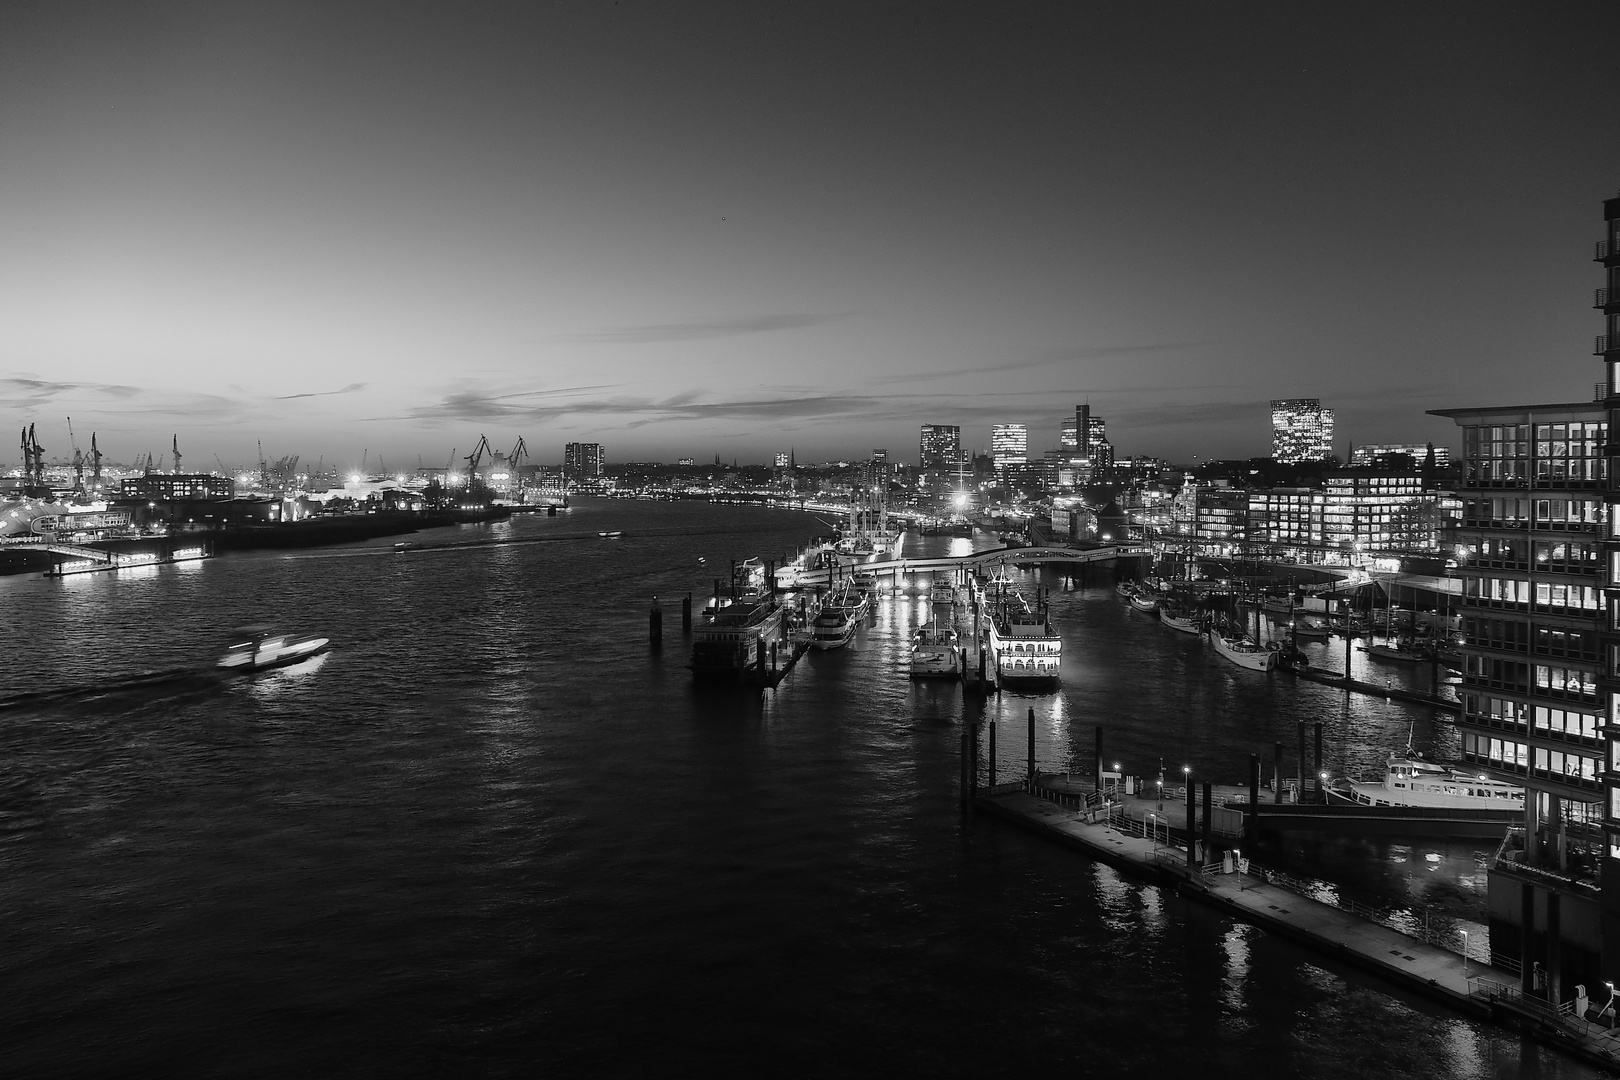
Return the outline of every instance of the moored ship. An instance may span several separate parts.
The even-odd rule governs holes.
[[[696,680],[761,685],[769,684],[785,657],[778,654],[788,652],[783,609],[775,595],[752,585],[752,567],[745,563],[739,572],[734,570],[730,596],[722,595],[718,589],[694,627],[691,669]]]
[[[911,678],[958,678],[962,669],[962,652],[956,630],[952,626],[929,622],[918,628],[914,637],[911,650],[909,674]]]
[[[988,632],[988,645],[997,686],[1012,689],[1055,690],[1060,680],[1062,640],[1050,622],[1045,603],[1038,602],[1033,608],[1020,593],[1000,583],[990,603],[991,617]]]
[[[1219,632],[1212,630],[1209,637],[1217,652],[1236,665],[1253,670],[1269,671],[1276,666],[1278,659],[1278,650],[1262,647],[1249,638],[1241,636],[1225,636]]]

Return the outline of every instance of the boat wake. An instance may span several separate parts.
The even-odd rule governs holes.
[[[177,668],[156,672],[149,672],[114,680],[19,694],[0,698],[0,714],[30,711],[50,711],[66,706],[80,707],[93,703],[102,703],[117,708],[135,701],[144,704],[156,700],[215,692],[223,686],[223,679],[209,668]]]

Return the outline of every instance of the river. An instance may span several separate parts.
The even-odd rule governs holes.
[[[993,821],[960,812],[957,746],[967,706],[959,686],[908,682],[904,660],[922,603],[890,597],[848,650],[809,654],[775,692],[698,692],[690,682],[678,598],[705,595],[731,558],[780,557],[825,528],[811,516],[757,507],[586,500],[563,514],[437,531],[415,539],[513,542],[395,554],[389,541],[310,551],[241,553],[202,562],[59,580],[0,578],[0,1055],[6,1075],[632,1075],[651,1071],[814,1076],[1195,1070],[1209,1077],[1587,1077],[1594,1071]],[[1021,760],[1025,710],[1036,708],[1039,767],[1087,769],[1095,724],[1128,772],[1190,766],[1196,777],[1240,783],[1249,752],[1267,752],[1305,719],[1327,722],[1329,767],[1374,772],[1392,746],[1455,752],[1455,731],[1434,711],[1232,668],[1192,637],[1166,631],[1119,600],[1105,570],[1083,585],[1044,571],[1067,655],[1059,694],[990,698],[1009,771]],[[1465,918],[1483,894],[1474,846],[1321,843],[1289,853],[1306,873],[1372,902],[1446,904]],[[221,682],[208,670],[228,628],[255,621],[330,635],[332,652],[295,669]],[[655,594],[665,608],[664,648],[649,648],[646,613]],[[912,538],[912,555],[945,553],[948,538]]]

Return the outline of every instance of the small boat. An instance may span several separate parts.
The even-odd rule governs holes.
[[[1314,622],[1302,620],[1298,620],[1293,624],[1292,633],[1297,637],[1303,638],[1326,639],[1331,631],[1325,626]]]
[[[1158,614],[1162,624],[1172,629],[1185,633],[1197,635],[1203,632],[1202,620],[1196,615],[1177,615],[1171,613],[1172,608],[1165,606],[1160,606]]]
[[[1159,607],[1159,602],[1156,596],[1146,591],[1139,591],[1129,596],[1129,601],[1134,608],[1148,613],[1156,612]]]
[[[913,640],[910,659],[910,677],[914,679],[942,677],[954,679],[960,677],[962,666],[962,653],[956,631],[950,627],[930,622],[919,627]]]
[[[1212,631],[1210,635],[1210,639],[1217,652],[1238,666],[1254,670],[1269,671],[1276,666],[1280,650],[1268,649],[1257,644],[1250,638],[1239,636],[1228,637]]]
[[[233,635],[234,640],[216,664],[216,668],[235,674],[245,674],[294,664],[323,652],[328,648],[329,638],[311,635],[295,636],[275,633],[269,627],[260,625],[239,628]]]
[[[1116,593],[1127,598],[1134,596],[1138,590],[1137,586],[1133,581],[1118,581],[1115,586]]]
[[[813,617],[811,624],[811,645],[818,650],[828,650],[845,646],[853,638],[859,619],[854,615],[857,609],[847,608],[835,602],[827,605]]]
[[[1388,642],[1376,642],[1357,647],[1369,656],[1381,659],[1400,662],[1427,662],[1432,658],[1415,649],[1406,647],[1404,643]]]
[[[599,538],[610,539],[615,539],[619,538],[623,535],[621,530],[615,530],[611,531],[598,531]]]

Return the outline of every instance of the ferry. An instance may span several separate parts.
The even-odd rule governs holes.
[[[960,677],[963,666],[963,655],[956,629],[930,621],[917,629],[911,649],[909,674],[912,679],[941,677],[954,679]]]
[[[729,595],[722,595],[717,587],[716,595],[707,603],[694,629],[691,668],[695,680],[765,684],[791,654],[783,609],[776,596],[754,584],[753,564],[755,559],[734,567]],[[763,567],[759,566],[759,577],[763,579]]]
[[[231,674],[245,674],[294,664],[319,654],[328,648],[329,638],[310,635],[295,637],[273,633],[268,626],[256,625],[239,628],[233,635],[235,639],[215,665],[218,669]]]
[[[1327,790],[1331,801],[1355,805],[1522,811],[1526,792],[1519,786],[1429,762],[1409,751],[1401,754],[1390,754],[1382,783],[1343,778]]]
[[[1217,652],[1238,666],[1252,670],[1269,671],[1276,667],[1279,650],[1269,649],[1256,644],[1252,639],[1242,636],[1224,636],[1217,631],[1212,630],[1209,637]]]
[[[1044,603],[1032,608],[1020,593],[1002,586],[993,601],[988,636],[988,648],[997,686],[1014,689],[1055,690],[1059,682],[1062,640],[1051,624]]]

